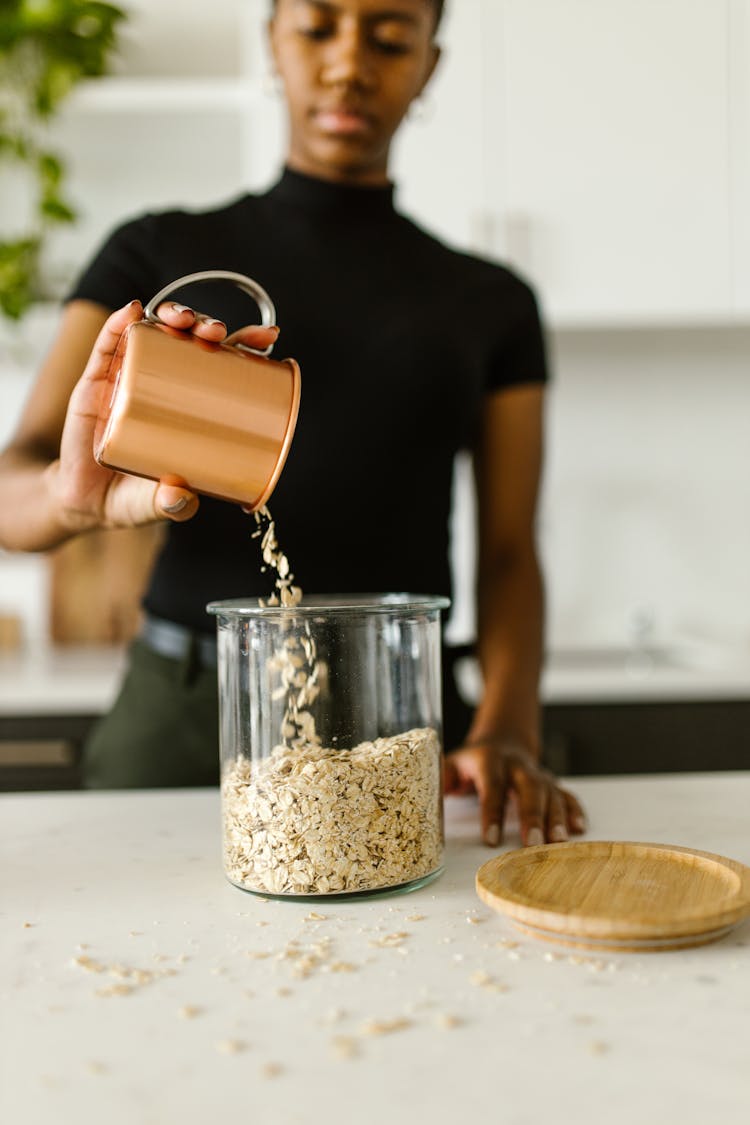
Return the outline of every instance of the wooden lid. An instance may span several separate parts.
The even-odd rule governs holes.
[[[500,855],[481,866],[476,877],[476,890],[482,901],[509,916],[517,927],[533,935],[563,943],[617,951],[663,949],[702,944],[719,938],[750,913],[750,867],[721,856],[682,847],[645,843],[601,841],[582,841],[529,847]]]

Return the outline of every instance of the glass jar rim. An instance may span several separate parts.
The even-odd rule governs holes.
[[[354,616],[360,614],[375,614],[431,612],[447,609],[451,603],[449,598],[441,595],[426,595],[407,593],[383,594],[306,595],[300,604],[293,606],[260,606],[246,598],[212,601],[205,607],[208,613],[218,616],[260,618],[316,615],[322,613],[344,616]]]

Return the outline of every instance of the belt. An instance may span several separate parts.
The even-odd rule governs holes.
[[[183,660],[192,652],[197,654],[204,665],[213,667],[217,666],[217,644],[215,636],[201,633],[171,621],[147,614],[139,634],[139,639],[155,652],[163,656],[177,660]],[[443,657],[446,664],[450,668],[457,660],[470,655],[476,655],[474,645],[444,646]]]
[[[204,665],[213,667],[217,666],[217,645],[215,637],[201,633],[178,624],[149,614],[145,618],[138,638],[153,651],[163,656],[177,660],[182,660],[194,653]]]

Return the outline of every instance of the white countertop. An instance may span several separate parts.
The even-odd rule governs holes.
[[[640,702],[672,702],[702,700],[750,700],[750,656],[734,652],[677,650],[653,658],[633,650],[605,648],[551,652],[542,676],[541,699],[548,704]],[[121,647],[48,647],[37,645],[17,653],[0,653],[0,716],[97,714],[107,710],[115,698],[127,659]],[[479,682],[473,661],[463,661],[461,685],[470,700],[477,697]]]
[[[125,650],[119,647],[82,646],[58,647],[35,645],[18,652],[0,653],[0,715],[45,715],[100,714],[108,709],[114,701],[126,663]]]
[[[410,895],[341,903],[264,902],[227,884],[220,866],[219,794],[212,790],[9,795],[0,798],[0,914],[4,938],[0,1118],[20,1124],[187,1125],[246,1120],[254,1125],[406,1125],[416,1119],[432,1125],[499,1121],[503,1125],[656,1123],[745,1125],[750,1115],[750,922],[715,944],[694,950],[648,954],[582,955],[523,936],[475,898],[474,872],[492,853],[477,844],[476,806],[469,798],[448,800],[447,870],[438,881]],[[750,862],[750,773],[576,781],[589,813],[592,838],[644,840],[687,845]],[[328,937],[332,948],[304,977],[294,975],[298,960],[279,957],[293,940],[314,951]],[[408,1022],[388,1035],[361,1035],[370,1020]],[[157,974],[124,995],[106,992],[132,981],[133,968]],[[354,1044],[356,1058],[335,1058],[336,1036]],[[447,1015],[461,1020],[455,1028],[440,1027]],[[377,943],[401,933],[400,944]]]

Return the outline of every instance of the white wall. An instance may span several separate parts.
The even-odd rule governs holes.
[[[612,640],[628,643],[642,616],[650,617],[656,637],[668,640],[694,635],[750,645],[750,444],[748,440],[750,328],[717,330],[632,331],[558,334],[552,341],[556,371],[549,412],[549,451],[542,531],[551,595],[551,638],[553,642]]]
[[[549,637],[551,646],[630,645],[640,629],[648,628],[655,643],[703,640],[750,648],[750,381],[750,328],[557,332],[549,335],[553,372],[547,415],[547,452],[540,529],[549,600]],[[457,510],[459,537],[453,552],[463,575],[474,565],[467,537],[472,525],[468,466],[459,466]],[[465,594],[458,599],[452,630],[457,640],[471,636],[475,617]]]

